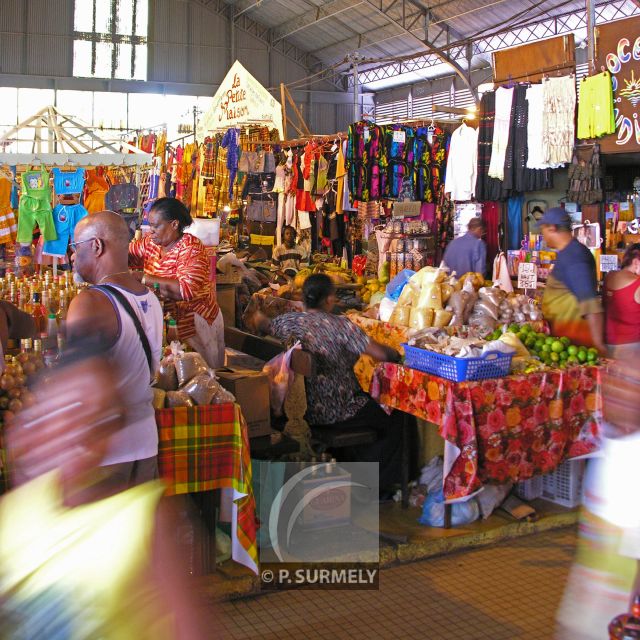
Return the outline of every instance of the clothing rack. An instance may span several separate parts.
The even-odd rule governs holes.
[[[575,75],[575,63],[569,63],[563,64],[554,65],[516,76],[508,75],[510,76],[506,79],[507,84],[512,83],[517,80],[534,81],[540,80],[548,73],[556,72],[557,76],[570,75]],[[505,80],[494,81],[494,85],[504,85]],[[560,71],[565,71],[570,70],[572,74],[561,74]]]

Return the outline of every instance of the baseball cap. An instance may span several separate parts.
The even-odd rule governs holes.
[[[538,222],[539,225],[571,225],[571,219],[565,210],[560,207],[555,207],[547,210]]]

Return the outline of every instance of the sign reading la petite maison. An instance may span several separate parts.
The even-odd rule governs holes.
[[[617,132],[603,138],[600,142],[602,153],[626,153],[640,151],[640,16],[627,19],[613,22],[596,27],[597,54],[596,58],[597,72],[604,68],[610,72],[612,80],[614,100],[614,112]]]
[[[282,105],[236,60],[225,77],[213,98],[211,106],[198,125],[197,137],[200,142],[207,136],[215,132],[252,123],[259,124],[278,129],[281,140],[283,136],[282,125]]]

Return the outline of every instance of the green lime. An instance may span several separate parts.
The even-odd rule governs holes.
[[[576,356],[578,353],[578,347],[574,345],[569,345],[567,349],[569,356]]]
[[[533,347],[536,343],[536,341],[535,336],[529,335],[526,338],[525,342],[525,346],[529,348]]]
[[[598,358],[598,354],[594,353],[590,350],[589,350],[587,355],[587,359],[589,363],[593,363],[597,362]]]
[[[544,340],[538,339],[535,342],[535,348],[537,351],[541,350],[544,344]]]
[[[578,359],[574,353],[573,355],[569,355],[569,356],[567,359],[567,363],[572,364],[576,364],[579,362]]]
[[[521,331],[525,333],[530,333],[532,330],[530,326],[531,325],[525,324],[521,326]]]
[[[551,351],[551,346],[550,344],[545,342],[542,346],[543,347],[541,349],[543,353],[550,353]]]
[[[519,325],[516,323],[511,323],[508,328],[508,332],[509,331],[513,333],[517,333],[519,330]]]
[[[546,339],[547,335],[541,332],[536,334],[537,339],[544,341]]]
[[[560,338],[560,340],[563,344],[565,346],[569,346],[571,343],[569,338],[565,336],[564,336]]]
[[[585,349],[581,348],[578,352],[577,356],[578,360],[580,363],[584,363],[587,359],[588,355],[587,351]]]
[[[563,362],[568,360],[568,353],[565,351],[563,351],[559,353],[559,355],[560,361],[564,361]]]
[[[559,355],[557,352],[552,352],[550,355],[550,360],[555,363],[556,363],[560,360]]]
[[[560,340],[556,340],[552,343],[551,348],[551,350],[556,353],[560,353],[564,350],[564,346],[562,342]]]
[[[551,336],[547,336],[545,339],[545,343],[550,345],[554,343],[553,342],[557,339]]]
[[[599,354],[598,353],[597,349],[593,347],[590,347],[587,352],[589,356],[592,356],[597,358]]]

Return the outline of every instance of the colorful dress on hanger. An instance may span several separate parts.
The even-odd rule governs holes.
[[[220,145],[227,150],[226,166],[228,170],[229,179],[228,192],[229,200],[233,199],[234,184],[238,170],[239,150],[239,130],[231,127],[225,134],[221,140]]]

